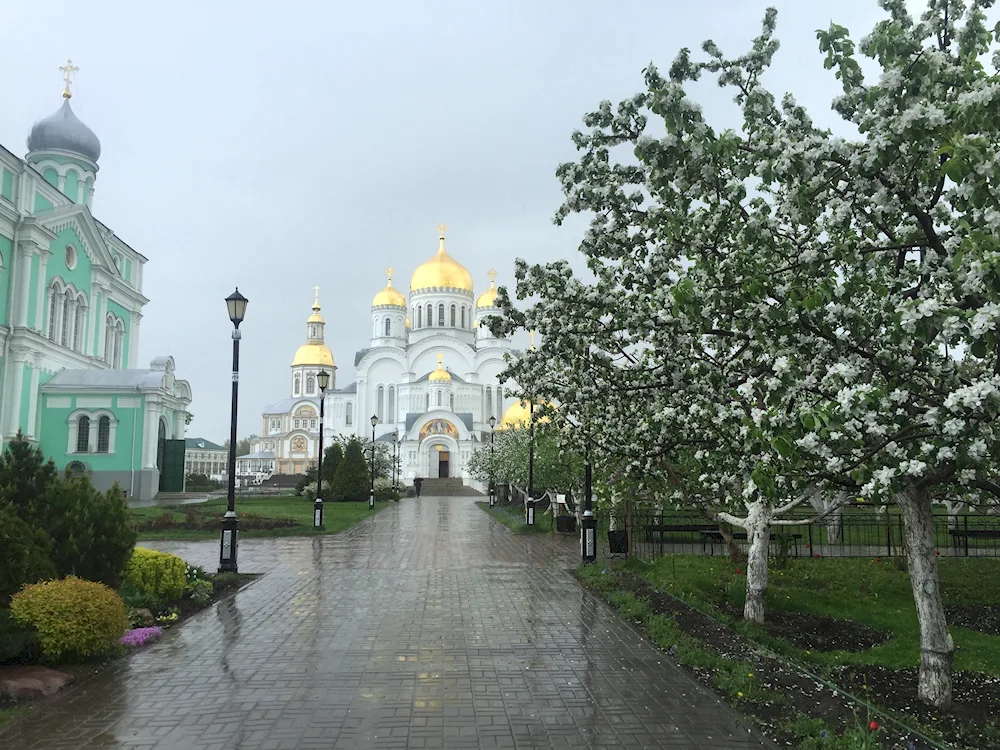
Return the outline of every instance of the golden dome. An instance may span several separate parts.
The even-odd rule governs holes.
[[[331,351],[324,343],[307,343],[299,347],[291,364],[292,367],[301,366],[317,366],[336,367]]]
[[[438,360],[438,364],[437,369],[430,374],[428,379],[432,382],[450,382],[452,379],[450,374],[443,367],[443,355],[439,353],[437,356]]]
[[[440,243],[437,253],[428,261],[417,268],[411,278],[410,288],[411,292],[429,288],[441,287],[464,290],[471,293],[473,289],[472,277],[468,270],[449,255],[445,249],[445,236],[446,226],[442,224],[438,226]]]
[[[531,412],[529,402],[522,400],[513,403],[504,413],[498,425],[500,429],[518,428],[526,426],[531,422]],[[540,417],[535,421],[544,423],[549,421],[548,417]],[[536,406],[540,407],[546,403],[543,401],[539,401]]]
[[[404,325],[406,329],[410,329],[411,327],[411,323],[409,317],[406,317],[405,320]]]
[[[319,287],[314,287],[316,296],[312,308],[313,312],[311,316],[307,319],[307,323],[325,323],[320,313],[321,308],[318,299],[318,295]]]
[[[387,286],[382,290],[373,298],[372,307],[388,305],[406,308],[406,300],[403,294],[392,286],[392,279],[395,272],[391,266],[385,270],[387,277]]]
[[[492,269],[487,273],[490,278],[490,286],[485,292],[478,297],[476,304],[477,309],[482,308],[491,308],[495,306],[495,301],[497,297],[497,290],[495,284],[495,280],[497,272]]]

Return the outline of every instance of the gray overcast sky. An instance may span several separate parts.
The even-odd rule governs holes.
[[[354,382],[353,353],[368,343],[371,298],[384,284],[383,268],[398,268],[397,285],[405,292],[413,269],[434,254],[438,222],[449,224],[449,252],[470,269],[480,293],[491,265],[501,273],[497,283],[510,283],[512,262],[518,256],[541,262],[574,256],[582,223],[556,229],[550,220],[562,197],[553,170],[574,155],[569,136],[601,99],[619,100],[641,89],[641,69],[652,60],[665,72],[680,46],[695,48],[711,37],[730,55],[746,49],[768,4],[778,6],[781,49],[769,82],[776,92],[792,91],[820,122],[835,122],[829,107],[837,82],[823,67],[814,32],[834,19],[860,38],[882,15],[874,0],[778,0],[631,1],[557,0],[344,3],[176,0],[169,3],[50,1],[5,6],[5,39],[0,48],[0,143],[20,155],[31,123],[60,106],[60,66],[69,56],[79,68],[72,106],[103,142],[94,214],[147,257],[144,292],[150,299],[141,325],[140,367],[159,354],[172,354],[195,392],[188,434],[222,442],[229,434],[230,328],[223,301],[236,285],[250,299],[242,347],[239,435],[258,432],[262,407],[288,394],[290,359],[303,339],[314,285],[320,285],[328,342],[338,363],[337,386]],[[695,93],[717,125],[733,124],[730,97],[709,82]]]

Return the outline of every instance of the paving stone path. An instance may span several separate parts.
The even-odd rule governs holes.
[[[15,750],[104,748],[222,750],[408,748],[755,748],[765,746],[732,711],[663,656],[565,572],[577,560],[574,540],[512,534],[466,498],[407,499],[343,534],[327,537],[246,540],[240,544],[240,571],[267,573],[229,599],[203,611],[153,645],[46,701],[0,734],[0,748]],[[210,570],[217,566],[218,543],[156,543]]]

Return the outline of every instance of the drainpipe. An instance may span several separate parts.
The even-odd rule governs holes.
[[[136,385],[135,390],[136,395],[133,410],[133,425],[131,445],[130,476],[130,484],[129,499],[134,499],[135,492],[134,487],[135,470],[134,466],[135,462],[135,444],[138,416],[138,411],[141,391],[140,386]]]
[[[19,205],[23,189],[24,177],[26,169],[26,162],[22,161],[17,178],[16,191],[13,197],[14,206],[17,213],[17,218],[14,225],[12,250],[9,265],[9,278],[7,306],[5,319],[8,331],[3,348],[3,365],[0,369],[0,403],[4,402],[3,395],[5,391],[7,378],[6,376],[9,369],[10,341],[14,331],[13,318],[13,312],[15,268],[18,255],[18,247],[19,233],[24,219],[24,215]],[[3,440],[2,408],[0,409],[0,444]],[[16,409],[16,404],[11,406]]]

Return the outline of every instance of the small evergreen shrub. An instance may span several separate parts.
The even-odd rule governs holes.
[[[0,605],[5,605],[11,596],[27,583],[32,583],[56,577],[56,570],[51,558],[51,540],[43,530],[27,523],[16,514],[12,506],[0,506],[0,580]]]
[[[105,652],[117,645],[120,638],[128,626],[127,609],[121,597],[106,585],[70,576],[63,579],[28,585],[20,592],[12,597],[10,611],[17,624],[34,627],[43,655],[52,660],[68,657],[86,657]]]
[[[15,661],[27,661],[32,653],[38,649],[38,643],[37,636],[33,628],[17,623],[13,618],[9,609],[0,608],[0,663]]]
[[[336,501],[364,501],[368,499],[370,488],[370,476],[367,463],[359,441],[353,440],[348,443],[343,459],[338,464],[329,493],[329,499]]]
[[[187,586],[187,592],[194,603],[200,606],[205,606],[211,602],[214,589],[212,581],[204,579],[200,579],[189,583]]]
[[[183,595],[187,581],[186,572],[186,565],[183,559],[174,555],[136,546],[125,568],[123,584],[168,600],[178,599]]]

